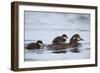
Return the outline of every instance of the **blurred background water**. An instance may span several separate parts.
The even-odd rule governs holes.
[[[69,38],[67,42],[69,42],[69,39],[75,34],[80,34],[81,38],[82,38],[85,40],[81,42],[82,44],[82,45],[79,49],[81,50],[80,53],[76,53],[68,52],[59,54],[55,53],[51,53],[53,52],[50,50],[45,49],[39,50],[29,50],[25,49],[25,53],[24,60],[27,61],[34,61],[51,60],[62,60],[69,59],[67,60],[78,59],[89,59],[90,57],[90,14],[78,13],[68,13],[52,12],[46,12],[30,11],[24,11],[25,25],[25,37],[24,39],[25,43],[23,44],[27,44],[32,42],[36,42],[38,40],[42,40],[44,44],[51,44],[53,39],[58,36],[61,36],[62,34],[66,34],[68,37]]]

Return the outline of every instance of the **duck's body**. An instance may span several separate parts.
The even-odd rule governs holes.
[[[62,43],[64,44],[51,44],[47,46],[48,48],[55,49],[65,49],[77,47],[81,44],[80,43],[74,44],[66,43]]]
[[[55,49],[65,49],[69,47],[69,44],[67,43],[63,43],[65,44],[51,44],[47,46],[48,48]]]
[[[38,41],[35,43],[31,43],[26,46],[26,49],[32,50],[35,49],[39,49],[43,48],[43,45],[42,41],[38,40],[40,41]]]

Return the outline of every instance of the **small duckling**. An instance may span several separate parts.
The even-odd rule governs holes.
[[[40,40],[39,40],[35,43],[31,43],[27,45],[26,49],[32,50],[35,49],[39,49],[43,48],[43,42]]]
[[[68,38],[66,34],[61,35],[63,36],[59,36],[55,38],[52,42],[52,44],[56,44],[65,43],[66,42],[66,38],[67,40]]]

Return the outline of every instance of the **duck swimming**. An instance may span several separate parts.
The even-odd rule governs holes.
[[[70,44],[75,44],[73,45],[74,47],[77,46],[78,42],[78,41],[82,41],[83,40],[80,36],[79,34],[76,34],[72,36],[70,40]]]
[[[31,43],[26,46],[26,49],[32,50],[35,49],[39,49],[43,48],[43,42],[40,40],[39,40],[35,43]]]
[[[68,38],[66,34],[61,35],[63,36],[59,36],[55,38],[52,42],[52,44],[60,44],[66,42],[66,38],[67,40]]]
[[[61,49],[74,48],[79,46],[78,40],[79,41],[83,40],[82,37],[81,39],[79,34],[76,34],[72,36],[69,43],[61,43],[55,44],[51,44],[47,46],[48,48],[57,49]]]

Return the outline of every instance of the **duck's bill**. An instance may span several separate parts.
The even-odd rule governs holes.
[[[78,41],[83,41],[83,39],[81,38],[77,38]]]
[[[66,37],[67,39],[69,38],[67,37]]]
[[[81,41],[85,41],[81,38],[80,39]]]

